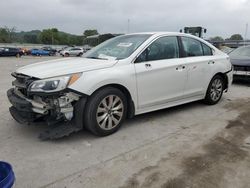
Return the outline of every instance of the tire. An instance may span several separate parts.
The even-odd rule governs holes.
[[[211,105],[217,104],[220,100],[223,94],[223,93],[225,86],[225,81],[222,76],[218,75],[215,75],[210,82],[208,87],[204,101],[206,104]]]
[[[83,53],[79,53],[78,55],[79,57],[83,55]]]
[[[64,57],[65,55],[65,57],[69,57],[69,53],[65,53]]]
[[[127,112],[127,100],[124,94],[118,89],[111,87],[107,87],[96,92],[90,97],[86,105],[84,116],[84,125],[89,131],[98,136],[106,136],[115,133],[121,126],[126,116]],[[112,103],[108,102],[112,100]]]

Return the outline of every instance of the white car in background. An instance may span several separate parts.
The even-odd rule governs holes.
[[[61,55],[64,57],[75,56],[81,56],[85,53],[84,52],[83,48],[75,47],[71,47],[67,48],[61,51],[60,54]]]
[[[57,135],[63,136],[79,130],[85,127],[95,135],[103,136],[111,134],[118,130],[125,118],[130,118],[136,115],[170,107],[199,100],[211,105],[218,103],[224,91],[227,91],[232,81],[232,66],[227,55],[205,41],[194,36],[181,33],[157,32],[155,33],[141,33],[124,35],[113,38],[97,46],[85,54],[83,58],[75,59],[61,59],[25,66],[12,74],[16,79],[13,83],[14,87],[8,91],[8,97],[13,106],[9,109],[12,115],[19,122],[28,122],[43,118],[49,123],[54,122],[72,122],[62,129],[58,128]],[[48,138],[54,138],[50,134]]]

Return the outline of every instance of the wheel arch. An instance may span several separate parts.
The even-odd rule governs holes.
[[[107,87],[112,87],[118,89],[123,93],[124,93],[127,99],[127,107],[128,105],[127,114],[127,118],[132,118],[135,114],[135,107],[134,102],[132,98],[131,94],[128,89],[124,86],[120,84],[114,83],[110,83],[112,84],[107,84],[100,87],[95,90],[91,95],[96,92]]]
[[[222,77],[225,82],[223,83],[225,83],[224,86],[223,90],[227,90],[228,89],[229,81],[226,73],[219,72],[215,74],[212,79],[216,76],[217,76],[217,75]]]

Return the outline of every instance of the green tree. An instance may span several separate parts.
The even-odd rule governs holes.
[[[7,31],[6,28],[0,28],[0,42],[2,43],[6,43],[10,42],[10,39]]]
[[[235,34],[231,36],[230,39],[231,40],[243,40],[243,37],[239,34]]]
[[[86,37],[96,35],[98,35],[99,34],[97,30],[95,29],[87,29],[89,30],[85,30],[83,34],[85,38]]]
[[[34,44],[38,43],[38,36],[34,34],[24,34],[23,39],[23,41],[26,43],[30,43]]]
[[[39,38],[42,43],[47,44],[59,44],[60,39],[59,38],[59,33],[57,28],[53,28],[51,29],[45,29],[40,33]]]
[[[211,37],[210,39],[213,43],[213,41],[220,42],[224,41],[224,39],[220,36],[214,36],[216,37]]]
[[[16,27],[12,27],[10,28],[5,26],[5,28],[9,36],[9,38],[10,42],[14,42],[15,40],[14,35],[15,37]]]
[[[14,37],[16,29],[15,27],[10,28],[6,27],[2,28],[0,28],[0,42],[7,43],[13,42],[15,40]]]

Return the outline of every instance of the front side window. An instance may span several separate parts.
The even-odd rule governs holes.
[[[202,46],[200,41],[190,38],[186,37],[181,37],[183,46],[184,52],[187,57],[199,56],[203,56],[203,51]]]
[[[153,61],[167,59],[179,58],[179,53],[178,42],[177,37],[173,37],[171,36],[169,37],[162,37],[153,42],[138,58],[136,61],[136,62]]]

